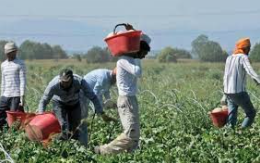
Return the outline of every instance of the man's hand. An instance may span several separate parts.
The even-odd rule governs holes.
[[[126,30],[134,30],[133,26],[130,24],[126,23]]]
[[[24,96],[20,96],[20,104],[19,105],[23,107],[25,104],[25,96],[23,95]]]
[[[106,122],[109,122],[114,121],[112,122],[116,122],[118,121],[114,118],[110,117],[105,114],[103,114],[101,115],[102,119]]]

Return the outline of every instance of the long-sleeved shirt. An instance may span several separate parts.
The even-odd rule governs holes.
[[[251,65],[247,55],[243,54],[234,54],[230,56],[229,56],[226,61],[224,77],[224,93],[229,94],[233,94],[242,92],[246,92],[246,73],[258,83],[260,83],[260,79],[258,75],[256,74]]]
[[[116,75],[117,81],[117,85],[119,93],[119,95],[124,96],[135,96],[137,93],[137,78],[141,77],[142,73],[141,60],[139,59],[135,59],[131,57],[125,56],[121,56],[117,62],[117,77]]]
[[[26,84],[26,68],[24,62],[21,60],[16,58],[12,61],[5,60],[1,65],[2,78],[1,81],[1,96],[10,97],[14,97],[23,96],[25,92]]]
[[[72,85],[69,89],[68,91],[63,90],[60,85],[60,83],[59,76],[54,77],[50,82],[45,90],[44,94],[40,101],[38,108],[39,113],[40,112],[44,112],[46,107],[50,100],[57,101],[67,105],[73,105],[79,102],[80,98],[80,91],[83,91],[84,95],[92,101],[95,107],[95,109],[97,113],[101,113],[103,110],[102,106],[96,95],[94,93],[83,78],[78,75],[74,74],[73,76],[73,80]]]
[[[112,72],[111,70],[105,69],[96,69],[98,70],[94,70],[85,75],[84,78],[89,86],[97,96],[101,103],[102,105],[103,103],[103,99],[102,97],[104,94],[105,98],[106,99],[110,99],[110,93],[109,89],[111,88]]]

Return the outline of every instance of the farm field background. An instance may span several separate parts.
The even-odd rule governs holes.
[[[91,138],[88,150],[75,141],[62,142],[55,139],[46,149],[40,143],[28,141],[24,132],[12,130],[4,131],[0,133],[0,141],[7,153],[17,162],[57,162],[143,162],[221,162],[260,162],[260,138],[259,125],[260,91],[259,87],[248,77],[248,83],[247,88],[252,101],[258,113],[252,128],[243,130],[239,129],[233,130],[226,128],[219,129],[214,127],[209,117],[208,112],[217,106],[222,96],[222,83],[223,79],[224,63],[185,62],[174,64],[160,64],[152,60],[145,60],[143,63],[143,76],[139,83],[139,91],[138,98],[140,111],[141,133],[140,149],[133,153],[127,154],[112,155],[102,156],[94,154],[92,151],[93,146],[106,143],[115,138],[121,131],[121,125],[116,123],[105,124],[99,116],[94,119],[93,125],[89,125],[89,130],[91,133]],[[71,60],[63,60],[56,62],[51,60],[41,61],[34,60],[26,63],[27,67],[27,78],[26,109],[31,112],[36,110],[40,99],[44,90],[51,79],[58,74],[62,68],[69,67],[73,69],[75,73],[82,76],[86,74],[91,70],[98,68],[113,68],[116,63],[94,64],[88,64],[84,62],[79,62]],[[108,114],[115,117],[118,117],[116,110],[107,110]],[[117,91],[115,87],[112,90],[112,98],[117,99]],[[244,117],[241,108],[239,111],[239,125]],[[259,74],[260,70],[260,64],[253,63],[254,68]],[[89,111],[88,123],[91,124],[93,111]],[[0,159],[4,160],[6,157],[2,151],[0,151]],[[51,110],[51,104],[47,108]]]

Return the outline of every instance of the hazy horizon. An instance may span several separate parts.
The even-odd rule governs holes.
[[[152,38],[151,46],[153,50],[158,50],[168,46],[183,48],[191,50],[191,43],[198,35],[203,34],[207,35],[209,39],[219,42],[222,47],[228,51],[232,50],[236,40],[242,37],[250,37],[253,45],[257,42],[260,42],[260,25],[257,21],[260,15],[260,1],[255,0],[251,0],[245,8],[245,3],[239,3],[234,0],[226,1],[222,0],[216,1],[199,0],[201,1],[181,0],[171,0],[151,1],[145,0],[139,1],[135,0],[123,2],[122,0],[114,0],[108,1],[102,0],[88,1],[80,0],[74,1],[54,0],[36,1],[30,0],[18,1],[10,0],[8,1],[0,0],[0,39],[6,39],[15,41],[19,44],[27,39],[40,42],[46,42],[50,44],[60,44],[65,50],[74,51],[85,51],[95,45],[105,47],[104,37],[110,32],[117,23],[127,22],[133,24],[136,29],[141,29]]]

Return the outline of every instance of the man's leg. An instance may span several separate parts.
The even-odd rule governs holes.
[[[10,97],[10,110],[13,111],[22,111],[24,110],[20,110],[19,103],[20,105],[20,97]]]
[[[4,125],[8,124],[7,123],[6,120],[7,114],[6,116],[6,111],[10,110],[8,106],[8,98],[3,96],[1,96],[0,101],[0,129],[2,129]]]
[[[72,108],[67,110],[69,110],[68,118],[69,126],[69,130],[72,135],[72,138],[76,140],[79,140],[79,133],[81,118],[81,110],[80,103],[79,101],[76,105],[70,106]]]
[[[246,115],[245,119],[243,120],[242,127],[243,128],[251,126],[254,121],[255,115],[256,115],[256,111],[252,103],[248,94],[249,93],[244,92],[241,96],[241,100],[240,100],[239,104],[242,108],[244,111]]]
[[[81,120],[79,130],[79,140],[83,145],[87,147],[88,141],[88,136],[87,121],[88,113],[89,101],[86,96],[85,97],[82,93],[80,97],[81,113]]]
[[[68,135],[69,130],[68,125],[68,114],[66,109],[65,106],[56,101],[53,101],[53,110],[60,124],[61,128],[61,130],[60,139],[65,140],[67,140],[69,137],[69,133]]]
[[[108,144],[101,146],[100,147],[99,151],[101,154],[118,153],[125,151],[131,151],[137,148],[140,135],[140,126],[139,121],[138,106],[137,101],[135,96],[130,97],[124,96],[119,96],[118,101],[118,110],[120,118],[124,131],[121,135],[120,135],[114,140]]]
[[[227,125],[231,125],[231,127],[235,127],[237,120],[237,115],[238,105],[234,102],[238,100],[236,100],[236,95],[227,95],[228,107],[228,116]]]

